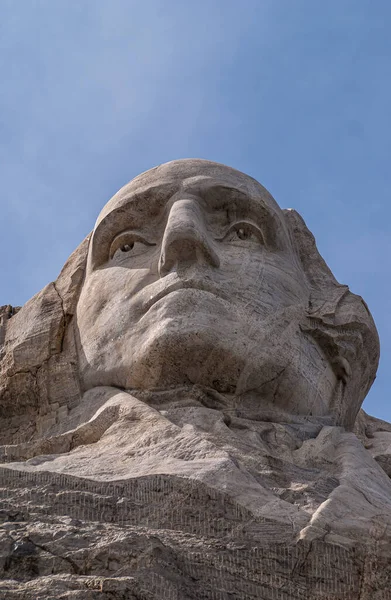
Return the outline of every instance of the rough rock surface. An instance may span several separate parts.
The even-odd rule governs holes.
[[[111,484],[56,474],[29,474],[3,469],[2,474],[2,505],[0,598],[50,599],[65,598],[209,599],[248,598],[271,600],[334,599],[364,600],[389,598],[391,567],[384,523],[379,520],[373,524],[371,536],[355,545],[329,541],[326,533],[314,540],[295,538],[291,529],[272,516],[268,519],[259,517],[214,489],[191,480],[165,476],[143,477]]]
[[[391,599],[391,425],[367,415],[359,408],[375,377],[379,351],[376,328],[364,301],[337,282],[318,252],[313,237],[296,211],[281,211],[269,193],[254,180],[228,167],[198,159],[165,164],[138,177],[110,200],[99,217],[93,232],[74,252],[57,278],[21,308],[0,307],[0,471],[1,561],[0,598],[52,598],[225,599],[257,598],[269,600],[309,599]]]

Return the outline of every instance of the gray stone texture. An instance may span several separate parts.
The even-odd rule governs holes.
[[[281,210],[269,193],[252,178],[226,166],[202,160],[180,160],[162,165],[137,177],[114,196],[103,209],[92,232],[70,257],[57,279],[20,308],[0,307],[0,514],[2,518],[0,562],[0,598],[127,598],[210,599],[257,598],[268,600],[313,599],[391,599],[391,424],[366,415],[360,407],[376,375],[380,347],[376,328],[365,302],[335,279],[316,248],[315,239],[295,210]]]

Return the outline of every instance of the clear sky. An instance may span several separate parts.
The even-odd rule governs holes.
[[[390,278],[391,246],[390,159],[391,119],[391,1],[379,0],[0,0],[0,75],[1,287],[0,304],[20,305],[56,277],[67,257],[92,228],[98,212],[116,190],[138,173],[174,158],[201,157],[224,163],[250,174],[266,186],[283,208],[292,207],[299,211],[316,237],[319,249],[339,281],[366,300],[377,323],[382,345],[382,357],[377,379],[363,407],[370,413],[391,421],[390,384],[391,351]]]

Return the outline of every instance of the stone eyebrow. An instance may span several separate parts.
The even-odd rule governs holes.
[[[206,208],[218,209],[230,206],[233,210],[237,210],[240,213],[244,213],[248,214],[252,213],[264,220],[271,220],[275,221],[278,217],[277,213],[263,202],[263,198],[257,197],[241,188],[236,186],[224,183],[206,183],[200,186],[198,193],[206,203]],[[184,190],[191,192],[190,186]]]
[[[206,180],[204,181],[197,181],[195,184],[191,182],[184,182],[183,188],[184,192],[192,192],[195,188],[195,192],[204,199],[214,202],[219,206],[228,196],[231,201],[235,198],[251,199],[251,195],[246,192],[241,188],[231,184],[214,180]]]

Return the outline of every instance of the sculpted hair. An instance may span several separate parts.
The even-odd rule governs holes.
[[[380,351],[379,339],[375,324],[366,304],[361,297],[350,292],[349,287],[338,283],[318,251],[314,237],[307,227],[302,217],[294,210],[288,209],[283,212],[290,229],[296,249],[311,289],[311,293],[305,318],[301,328],[304,333],[311,336],[317,342],[332,365],[339,383],[330,411],[335,415],[335,423],[348,429],[352,429],[360,407],[376,377]]]

